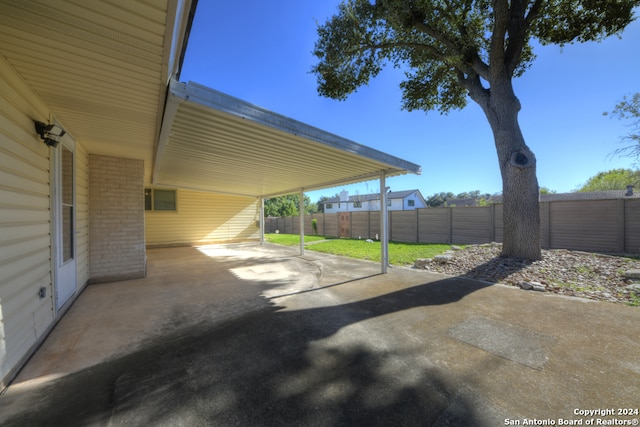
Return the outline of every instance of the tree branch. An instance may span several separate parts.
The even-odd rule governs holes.
[[[471,67],[479,76],[488,81],[489,81],[489,67],[480,57],[477,51],[472,54],[470,62]]]
[[[416,49],[428,52],[435,59],[444,61],[447,57],[447,55],[441,52],[432,46],[418,43],[410,43],[404,42],[402,43],[388,43],[365,45],[360,45],[357,49],[347,52],[347,55],[350,55],[363,52],[363,51],[372,50],[382,49],[401,48]]]
[[[525,24],[527,28],[531,28],[532,22],[539,16],[542,5],[544,2],[544,0],[536,0],[535,2],[529,10],[529,12],[525,18]]]
[[[505,60],[504,58],[507,73],[511,76],[519,63],[523,48],[526,42],[525,38],[528,30],[525,26],[525,22],[526,0],[512,0],[511,5],[507,40],[507,44],[505,52]]]
[[[484,109],[486,108],[486,102],[489,97],[489,90],[484,88],[481,83],[479,75],[475,74],[467,74],[466,78],[464,73],[460,70],[456,70],[456,76],[459,84],[463,87],[469,92],[469,96],[476,102]]]
[[[469,75],[476,73],[488,80],[489,74],[489,67],[480,57],[477,51],[470,54],[466,57],[464,56],[460,46],[458,44],[447,37],[441,32],[436,30],[432,27],[427,25],[422,21],[414,18],[412,24],[415,29],[431,37],[444,45],[447,49],[451,51],[449,54],[442,53],[439,59],[444,60],[457,57],[467,62],[469,67],[461,67],[457,65],[454,65],[457,69],[466,74]]]
[[[433,38],[444,45],[448,49],[453,50],[456,54],[460,55],[460,50],[458,45],[447,37],[442,33],[427,25],[423,22],[418,20],[414,20],[413,23],[414,28],[421,32],[422,32]]]
[[[489,80],[489,67],[480,57],[477,46],[475,49],[468,48],[465,54],[465,60],[469,65],[473,71],[474,71],[486,80]],[[461,39],[464,40],[468,38],[469,36],[465,22],[464,18],[461,22],[460,29]],[[472,6],[470,2],[465,4],[466,7],[463,11],[463,16],[467,16],[470,12],[470,9]],[[472,73],[467,72],[468,75]]]
[[[494,18],[494,27],[491,38],[490,49],[490,71],[491,77],[495,77],[504,71],[505,64],[504,62],[505,58],[504,45],[509,23],[509,4],[508,0],[493,0]]]
[[[511,4],[511,10],[509,27],[508,32],[508,42],[504,59],[506,68],[509,75],[513,75],[513,73],[520,63],[522,51],[528,39],[528,33],[531,27],[532,22],[539,14],[543,0],[536,0],[530,9],[527,15],[527,0],[513,0]]]

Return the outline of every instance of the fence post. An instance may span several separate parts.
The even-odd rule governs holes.
[[[489,221],[490,233],[490,242],[495,242],[495,204],[491,203],[493,204],[490,204],[490,217]]]
[[[542,240],[542,247],[546,249],[551,249],[551,206],[553,202],[549,201],[550,202],[541,202],[540,206],[542,214],[541,228],[544,230],[544,225],[546,222],[546,232]]]
[[[453,244],[452,235],[453,237],[453,207],[448,207],[449,213],[448,224],[449,222],[449,229],[448,244]]]
[[[625,252],[625,206],[625,199],[617,199],[617,232],[618,252],[623,253]]]

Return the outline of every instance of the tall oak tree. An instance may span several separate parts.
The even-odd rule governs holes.
[[[465,107],[469,98],[480,106],[492,129],[503,184],[504,234],[502,255],[532,260],[541,258],[540,239],[539,190],[536,172],[536,158],[525,142],[517,119],[521,106],[511,81],[522,74],[534,60],[531,42],[536,39],[543,44],[564,44],[576,42],[597,41],[614,34],[620,34],[633,19],[633,8],[640,4],[640,0],[345,0],[338,6],[338,13],[318,29],[318,38],[313,52],[320,60],[312,69],[318,79],[318,90],[321,95],[342,100],[373,78],[388,64],[406,69],[406,79],[400,85],[403,92],[402,107],[408,110],[437,110],[444,113]]]

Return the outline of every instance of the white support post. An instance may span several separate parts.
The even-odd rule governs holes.
[[[380,177],[380,231],[381,253],[381,274],[387,274],[388,258],[388,238],[387,236],[388,232],[387,228],[388,223],[387,212],[387,193],[385,172],[382,170]]]
[[[260,197],[259,219],[260,227],[260,245],[264,247],[265,239],[265,226],[264,205],[264,198]]]
[[[299,198],[300,196],[299,205],[299,211],[300,231],[300,256],[304,255],[304,191],[302,188],[300,191]]]

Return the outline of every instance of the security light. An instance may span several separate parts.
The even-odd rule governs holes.
[[[38,121],[34,121],[36,131],[40,136],[47,146],[56,147],[59,142],[59,138],[60,138],[67,132],[56,124],[47,124]]]

